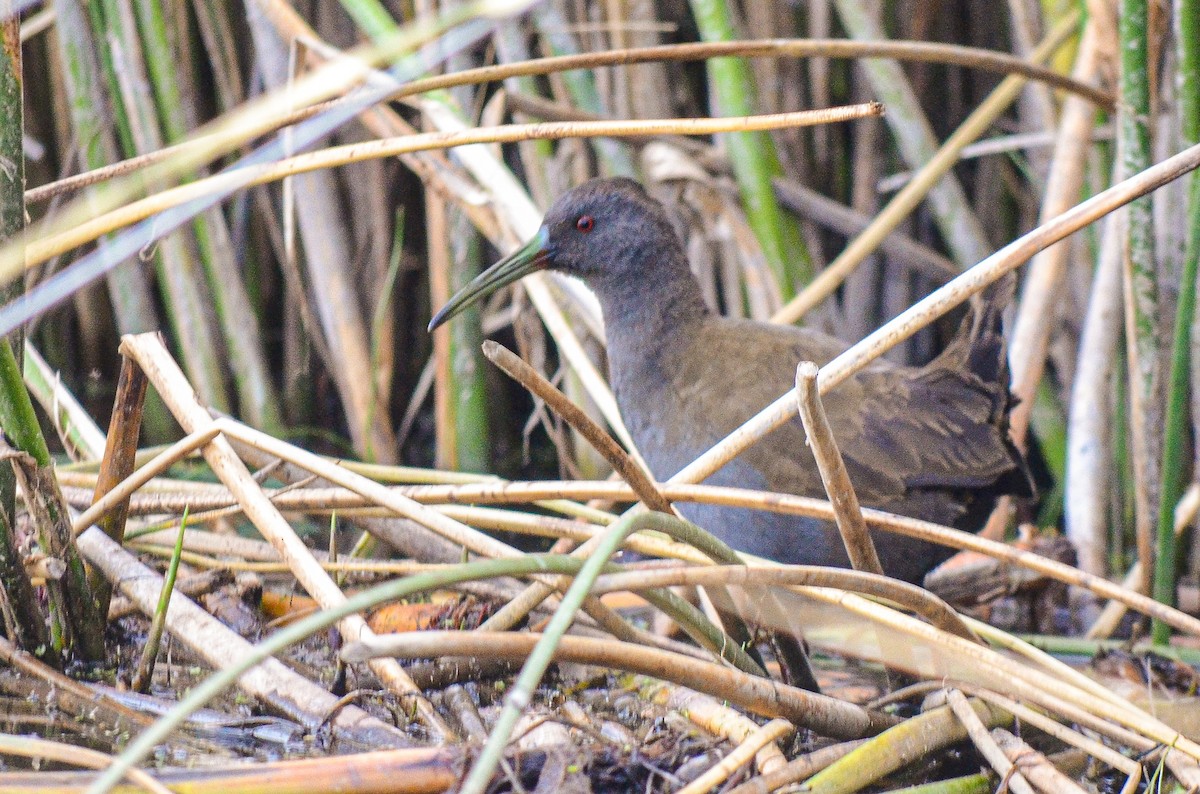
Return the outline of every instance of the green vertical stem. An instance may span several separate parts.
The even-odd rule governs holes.
[[[276,434],[283,428],[277,393],[261,345],[259,319],[254,311],[229,238],[229,232],[221,210],[214,208],[198,216],[193,224],[196,241],[228,352],[228,366],[233,375],[242,413],[252,425]],[[134,8],[147,72],[155,98],[154,107],[160,120],[165,142],[176,143],[189,133],[183,89],[192,83],[192,74],[177,63],[173,53],[179,48],[171,46],[161,0],[135,0]]]
[[[475,320],[450,328],[450,371],[453,390],[457,468],[464,471],[487,472],[491,470],[487,388],[486,377],[488,366],[482,352],[483,333],[481,320]],[[480,272],[484,253],[480,237],[466,214],[453,204],[447,204],[446,228],[449,232],[449,285],[451,294],[457,293]],[[450,98],[459,110],[473,107],[477,96],[475,86],[461,86],[450,91]],[[465,70],[475,65],[472,54],[466,53],[452,56],[446,64],[449,71]]]
[[[482,341],[481,322],[477,316],[453,325],[435,340],[440,361],[436,407],[438,430],[438,467],[483,472],[490,468],[485,367],[480,349]],[[427,208],[428,247],[444,249],[446,298],[468,283],[478,273],[482,252],[479,237],[470,226],[468,219],[431,191],[426,191],[430,203]],[[376,0],[342,0],[342,5],[367,35],[375,39],[394,34],[397,28],[394,19]],[[467,91],[455,97],[446,92],[437,92],[437,100],[452,107],[461,115],[461,107],[469,102],[470,95]],[[451,68],[469,66],[457,58],[451,60]],[[441,290],[441,284],[436,284],[434,298]]]
[[[1034,433],[1039,443],[1040,450],[1054,484],[1050,493],[1043,496],[1038,517],[1038,526],[1053,526],[1057,524],[1061,516],[1066,478],[1065,474],[1067,453],[1067,434],[1065,416],[1066,411],[1056,391],[1047,380],[1043,379],[1038,386],[1031,418]]]
[[[83,170],[95,169],[118,161],[117,148],[108,119],[109,107],[105,92],[100,82],[101,74],[95,58],[96,49],[87,19],[78,0],[54,0],[59,56],[71,114],[72,136]],[[117,326],[121,334],[146,332],[160,328],[161,324],[148,278],[136,262],[126,262],[106,275],[106,284]],[[156,394],[147,407],[146,423],[152,440],[162,440],[172,431],[173,421]],[[104,184],[90,188],[96,192],[104,192]]]
[[[787,301],[796,294],[797,288],[812,279],[812,261],[802,239],[798,223],[781,210],[770,183],[774,177],[782,175],[782,168],[773,141],[766,131],[730,133],[724,136],[733,171],[740,188],[748,220],[779,285],[783,299]],[[713,58],[706,63],[716,112],[724,116],[747,116],[757,113],[756,93],[748,64],[741,58]],[[730,41],[736,38],[730,12],[725,0],[689,0],[703,41]]]
[[[1150,196],[1133,201],[1127,208],[1127,236],[1123,252],[1124,258],[1127,347],[1129,351],[1132,413],[1130,421],[1136,490],[1135,524],[1139,557],[1144,566],[1141,590],[1148,593],[1154,562],[1153,533],[1160,491],[1158,470],[1161,448],[1161,426],[1159,345],[1157,332],[1159,301],[1153,242],[1154,223]],[[1147,53],[1147,0],[1121,0],[1119,12],[1120,92],[1117,121],[1119,170],[1123,179],[1146,169],[1150,163],[1149,108],[1150,104]]]
[[[131,685],[132,691],[146,694],[149,690],[165,625],[166,616],[175,585],[182,552],[189,512],[189,508],[185,506],[170,560],[164,577],[160,595]]]
[[[1192,349],[1200,335],[1200,323],[1196,315],[1196,282],[1200,268],[1200,175],[1194,173],[1188,176],[1189,190],[1185,252],[1173,333],[1162,457],[1162,481],[1157,524],[1156,563],[1153,580],[1153,597],[1162,603],[1174,604],[1176,593],[1177,543],[1174,529],[1174,509],[1184,490],[1184,472],[1188,463],[1184,452],[1188,433],[1190,387],[1193,374]],[[1179,0],[1176,5],[1179,106],[1183,144],[1188,147],[1200,142],[1200,0]],[[1157,644],[1166,644],[1170,637],[1170,628],[1157,619],[1153,624],[1152,639]]]
[[[108,105],[101,85],[97,82],[100,76],[92,34],[79,3],[74,0],[57,0],[53,3],[56,13],[56,26],[62,66],[72,114],[73,136],[80,153],[81,164],[84,169],[93,169],[113,163],[118,159],[110,125],[105,121]],[[156,329],[160,325],[149,286],[144,275],[135,264],[127,263],[113,270],[107,281],[120,333],[136,333]]]
[[[0,0],[0,165],[0,242],[22,237],[25,226],[22,69],[19,17],[15,14],[10,0]],[[25,649],[37,653],[49,650],[44,618],[35,598],[33,588],[22,563],[16,517],[16,478],[8,462],[0,465],[0,582],[4,590],[4,626],[11,639]],[[12,345],[21,343],[21,333],[0,340],[0,359],[4,378],[0,386],[0,426],[12,439],[26,421],[36,423],[29,397],[20,375],[20,366]],[[18,280],[4,289],[0,301],[6,302],[20,294],[22,283]]]
[[[184,367],[192,384],[207,404],[224,413],[233,410],[228,398],[223,355],[213,325],[209,320],[211,296],[193,250],[193,241],[186,232],[178,232],[159,239],[146,256],[154,260],[166,311]],[[140,33],[127,0],[89,0],[89,12],[96,40],[111,40],[116,46],[101,48],[100,55],[112,103],[112,118],[126,156],[146,154],[162,148],[163,140],[154,99],[150,93]]]
[[[11,462],[24,492],[27,508],[38,531],[38,542],[45,555],[57,558],[65,565],[66,571],[60,582],[48,588],[51,594],[51,624],[49,647],[53,652],[72,650],[84,660],[97,661],[104,657],[103,626],[98,617],[97,605],[91,596],[82,559],[74,543],[68,512],[57,483],[52,460],[22,377],[21,369],[7,340],[0,341],[0,424],[13,448],[26,455]]]
[[[458,470],[477,472],[490,472],[490,447],[486,377],[487,370],[481,350],[483,339],[482,322],[476,319],[452,325],[450,332],[450,363],[454,420]],[[450,264],[449,280],[451,294],[458,292],[479,272],[482,249],[479,236],[464,213],[448,206],[447,225],[451,233],[449,242]]]

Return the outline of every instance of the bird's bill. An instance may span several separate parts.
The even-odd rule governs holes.
[[[548,248],[548,232],[543,226],[530,241],[512,254],[497,262],[480,274],[455,294],[433,318],[427,329],[432,331],[476,302],[486,297],[497,290],[547,266]]]

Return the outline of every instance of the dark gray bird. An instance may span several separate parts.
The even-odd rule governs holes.
[[[553,204],[536,236],[520,250],[492,266],[455,295],[430,323],[431,330],[480,298],[532,272],[549,269],[580,277],[599,297],[605,321],[611,382],[625,423],[657,480],[670,477],[794,385],[796,364],[807,359],[824,365],[847,347],[837,339],[812,330],[721,317],[709,309],[692,274],[683,247],[662,205],[633,180],[592,180],[564,194]],[[1008,437],[1008,414],[1012,404],[1004,341],[999,332],[998,309],[984,303],[939,357],[919,369],[878,360],[825,396],[825,408],[861,504],[976,532],[1000,494],[1032,495],[1026,464]],[[827,522],[745,509],[693,504],[681,506],[681,513],[736,548],[785,563],[849,566],[837,528]],[[706,483],[824,497],[821,480],[798,417],[708,478]],[[952,553],[944,547],[880,531],[874,535],[879,557],[888,575],[915,582]]]

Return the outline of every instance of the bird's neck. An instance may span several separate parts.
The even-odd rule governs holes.
[[[614,371],[634,372],[646,368],[671,367],[670,359],[686,348],[697,327],[709,318],[711,312],[704,300],[699,286],[681,252],[678,261],[649,263],[643,268],[636,269],[637,277],[614,278],[592,285],[601,302],[607,334],[610,363]]]

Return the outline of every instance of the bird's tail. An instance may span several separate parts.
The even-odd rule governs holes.
[[[1005,395],[1011,379],[1008,363],[1007,347],[1003,332],[1003,313],[1015,297],[1016,277],[1010,273],[971,299],[968,312],[957,334],[932,364],[969,371],[985,384],[1003,384]],[[1007,405],[997,405],[998,409],[1007,408]]]
[[[1008,433],[1009,417],[1018,400],[1010,390],[1011,374],[1009,366],[1007,345],[1003,328],[1003,314],[1016,295],[1016,274],[1009,274],[972,298],[969,314],[958,335],[947,348],[947,352],[959,356],[958,362],[963,369],[978,378],[976,387],[988,392],[992,399],[992,423],[1004,434],[1014,468],[1001,478],[997,484],[998,492],[1024,498],[1034,498],[1038,493],[1025,455],[1016,447]]]

